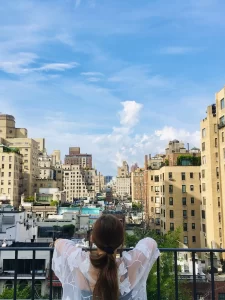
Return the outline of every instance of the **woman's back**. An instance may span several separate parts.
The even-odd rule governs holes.
[[[66,240],[59,240],[56,245],[53,258],[53,270],[61,282],[63,287],[63,296],[62,300],[77,300],[82,299],[89,300],[93,300],[93,293],[97,279],[98,281],[99,270],[94,267],[93,266],[90,261],[90,253],[84,251],[76,246],[72,241]],[[123,252],[121,258],[116,259],[117,269],[118,267],[119,297],[120,300],[127,300],[136,299],[147,300],[146,289],[146,283],[149,272],[159,255],[156,242],[150,238],[142,239],[133,250],[127,252]]]

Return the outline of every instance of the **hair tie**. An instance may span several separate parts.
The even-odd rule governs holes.
[[[108,254],[114,254],[114,250],[115,251],[113,248],[109,247],[104,247],[103,251],[107,253]]]

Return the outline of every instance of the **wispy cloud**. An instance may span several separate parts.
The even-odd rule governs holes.
[[[104,76],[104,74],[100,72],[82,72],[81,75],[86,76],[93,76],[97,77],[98,76]]]
[[[185,47],[175,46],[171,46],[173,47],[168,47],[162,48],[160,52],[161,54],[176,55],[188,54],[191,53],[196,52],[199,50],[189,47]]]
[[[64,71],[70,69],[72,69],[78,66],[79,64],[75,62],[70,62],[72,63],[51,63],[45,64],[42,66],[38,68],[33,69],[31,70],[44,71]]]

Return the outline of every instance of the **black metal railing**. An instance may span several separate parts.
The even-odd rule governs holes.
[[[225,249],[203,249],[169,248],[161,248],[160,251],[162,255],[165,253],[170,253],[173,257],[173,270],[170,275],[174,277],[174,300],[179,300],[179,287],[180,289],[179,281],[184,279],[179,273],[179,268],[178,263],[179,259],[178,254],[181,253],[189,254],[192,262],[192,274],[189,278],[189,284],[191,281],[192,298],[190,298],[194,300],[203,299],[207,299],[213,300],[220,299],[217,294],[218,293],[217,289],[220,289],[220,293],[225,296],[225,277],[224,280],[224,286],[216,289],[215,286],[214,260],[215,258],[214,253],[225,253]],[[55,279],[53,281],[52,261],[54,248],[46,247],[8,247],[4,248],[0,248],[0,252],[7,252],[11,251],[15,252],[14,258],[15,262],[15,269],[13,275],[14,287],[14,291],[13,300],[18,300],[17,293],[17,289],[19,273],[18,266],[18,253],[26,251],[32,252],[32,268],[30,276],[31,280],[31,300],[35,300],[35,279],[38,275],[35,269],[35,265],[36,253],[46,251],[48,252],[49,258],[48,270],[46,274],[46,280],[48,280],[49,289],[48,298],[49,300],[53,300],[53,282]],[[207,296],[201,296],[204,298],[199,298],[199,294],[197,290],[197,284],[202,280],[199,280],[199,276],[196,272],[196,255],[201,253],[209,254],[209,265],[211,270],[208,274],[207,282],[210,290],[206,291]],[[160,262],[161,262],[162,256],[157,259],[156,266],[157,285],[156,296],[156,300],[162,300],[161,282],[162,270]],[[131,248],[127,248],[118,250],[119,254],[122,255],[122,252],[131,250]],[[87,251],[90,249],[85,249],[83,250]]]

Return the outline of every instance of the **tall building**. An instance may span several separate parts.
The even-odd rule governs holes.
[[[200,230],[201,183],[200,178],[200,150],[196,148],[192,150],[186,150],[179,141],[176,140],[169,143],[168,147],[171,151],[166,150],[166,154],[160,154],[153,157],[149,156],[145,156],[145,169],[138,169],[132,173],[132,200],[137,201],[144,200],[144,208],[146,212],[146,221],[150,227],[158,232],[164,234],[169,231],[173,231],[178,228],[182,229],[181,237],[181,241],[188,246],[193,248],[200,247],[201,243]]]
[[[131,179],[129,171],[129,167],[126,161],[123,161],[123,165],[120,167],[118,167],[118,172],[116,180],[116,194],[121,197],[126,197],[131,195]]]
[[[108,175],[104,177],[104,185],[106,186],[113,180],[113,176],[110,176]]]
[[[201,228],[202,246],[213,248],[225,248],[225,233],[224,229],[225,219],[225,203],[224,205],[225,197],[225,166],[224,168],[225,153],[225,88],[224,88],[216,94],[216,103],[207,107],[207,117],[201,121],[201,135],[202,157],[201,175],[202,179],[202,207],[201,220],[202,224]]]
[[[64,165],[62,166],[63,172],[63,188],[66,193],[66,197],[67,201],[73,202],[74,200],[79,199],[85,197],[89,197],[93,199],[94,199],[95,195],[95,181],[96,171],[93,169],[89,169],[89,170],[81,168],[79,165]]]
[[[18,149],[12,148],[2,145],[0,145],[0,199],[4,201],[5,200],[10,200],[10,204],[15,207],[19,207],[20,200],[22,193],[22,156]]]
[[[66,155],[65,158],[65,164],[70,165],[78,165],[82,168],[92,168],[92,155],[90,154],[84,154],[80,153],[80,148],[78,147],[70,147],[69,150],[69,155]]]
[[[95,180],[95,192],[98,193],[102,192],[103,189],[105,185],[104,182],[104,177],[101,173],[96,171]]]
[[[54,177],[55,172],[52,159],[52,156],[48,155],[45,149],[44,149],[43,153],[40,153],[39,156],[38,160],[38,164],[40,171],[39,178],[42,179],[51,179],[53,180],[55,176]]]
[[[27,129],[23,128],[15,128],[15,120],[14,116],[1,114],[0,117],[0,137],[2,142],[6,145],[12,148],[18,148],[22,156],[23,162],[22,166],[23,176],[23,191],[26,196],[33,196],[35,189],[35,182],[39,175],[39,169],[38,162],[39,152],[43,149],[45,141],[44,139],[32,139],[28,137]]]

